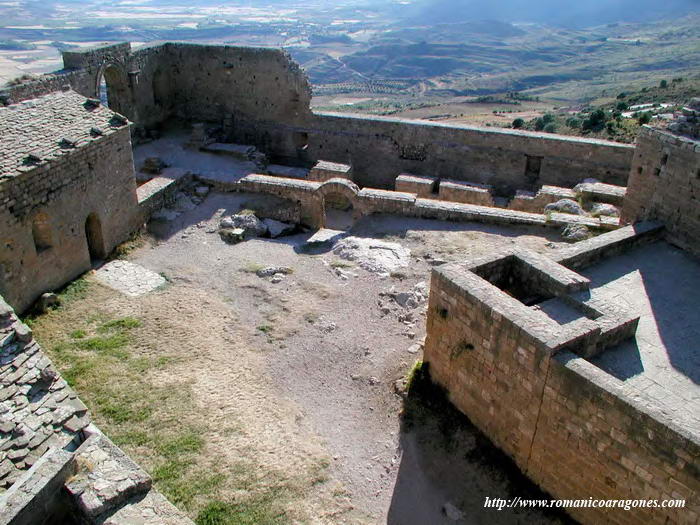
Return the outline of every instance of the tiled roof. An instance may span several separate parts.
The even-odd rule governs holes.
[[[33,340],[31,332],[14,314],[0,296],[0,492],[14,483],[22,473],[27,470],[51,447],[61,448],[78,445],[82,441],[81,430],[90,423],[86,407],[62,378],[42,351],[37,342]]]
[[[34,168],[57,157],[67,154],[128,124],[125,118],[115,113],[95,100],[86,98],[72,91],[61,91],[12,105],[0,108],[0,181],[6,177],[11,177]]]

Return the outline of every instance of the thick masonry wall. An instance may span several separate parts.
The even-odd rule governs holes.
[[[499,195],[512,195],[518,189],[536,190],[543,184],[571,187],[589,176],[614,185],[626,185],[633,150],[631,146],[602,141],[523,132],[515,130],[501,130],[346,114],[312,113],[310,109],[311,88],[301,68],[282,50],[272,49],[175,43],[161,44],[132,51],[128,43],[64,53],[64,64],[69,73],[55,76],[61,80],[39,80],[22,87],[10,89],[11,99],[33,97],[67,79],[77,92],[95,98],[100,77],[106,78],[111,108],[134,121],[139,130],[157,129],[167,119],[175,117],[192,122],[208,122],[220,126],[222,139],[256,146],[276,163],[308,166],[320,160],[352,165],[353,180],[361,186],[393,190],[396,177],[403,172],[492,185]]]
[[[532,337],[505,316],[488,307],[488,289],[479,285],[480,277],[451,269],[432,273],[424,358],[429,365],[431,378],[446,389],[453,404],[464,413],[522,468],[528,461],[548,364],[547,351]]]
[[[536,483],[556,499],[684,499],[686,508],[615,509],[567,508],[570,515],[584,523],[636,524],[641,523],[700,523],[700,478],[698,470],[699,438],[678,427],[647,398],[627,396],[623,383],[567,350],[561,350],[531,335],[537,328],[536,319],[523,319],[523,305],[462,266],[447,265],[432,271],[424,358],[433,381],[445,388],[451,402],[464,413]],[[613,232],[610,250],[629,243],[631,227],[622,232]],[[492,277],[508,260],[503,258],[497,265],[473,268]],[[659,226],[647,225],[642,234],[648,236],[658,234]],[[572,254],[570,261],[583,261],[581,254]]]
[[[631,525],[641,523],[698,523],[700,511],[700,481],[698,467],[700,442],[675,427],[672,420],[660,412],[652,412],[652,402],[641,397],[633,401],[626,396],[621,382],[574,354],[563,352],[551,360],[537,422],[537,429],[526,471],[529,477],[560,499],[626,499],[685,500],[687,507],[678,509],[657,508],[624,510],[598,509],[568,509],[574,517],[585,523],[618,523]]]
[[[669,241],[695,254],[700,256],[700,142],[687,138],[676,136],[666,132],[646,127],[640,132],[630,174],[629,183],[623,207],[622,221],[631,223],[642,220],[658,220],[664,223],[667,229]]]
[[[0,265],[0,293],[17,311],[24,311],[41,293],[58,288],[90,268],[91,260],[86,237],[86,220],[90,214],[96,214],[101,225],[101,250],[105,256],[138,226],[137,203],[129,130],[127,126],[102,138],[32,170],[2,181],[0,185],[0,222],[3,226]],[[33,222],[41,212],[47,219],[48,247],[37,251],[33,234]]]
[[[309,136],[307,154],[311,157],[349,164],[353,166],[354,181],[361,185],[393,189],[396,176],[405,172],[422,175],[488,184],[494,187],[497,193],[512,194],[518,189],[536,189],[543,184],[572,187],[586,178],[592,177],[613,184],[625,186],[633,152],[633,146],[601,141],[522,132],[511,130],[497,130],[378,117],[324,113],[316,113],[309,128],[301,129]]]

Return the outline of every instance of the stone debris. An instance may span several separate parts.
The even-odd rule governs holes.
[[[184,193],[179,192],[175,195],[175,199],[172,207],[175,211],[179,212],[183,212],[190,211],[196,208],[197,204],[202,201],[194,201],[191,197]]]
[[[82,441],[81,432],[90,422],[85,406],[58,373],[32,337],[30,329],[18,320],[9,306],[0,299],[0,410],[0,487],[7,488],[17,481],[22,473],[30,468],[51,448],[61,449],[70,445],[75,446]]]
[[[411,254],[409,249],[395,243],[351,236],[338,241],[333,249],[333,253],[340,258],[352,261],[369,272],[387,275],[399,268],[408,266]]]
[[[576,242],[587,239],[591,237],[591,233],[587,226],[580,224],[568,224],[563,228],[562,233],[562,238],[568,242]]]
[[[423,345],[419,343],[413,343],[407,350],[409,354],[417,354],[423,349]]]
[[[273,266],[269,267],[266,267],[259,270],[256,273],[257,276],[262,278],[269,277],[279,274],[284,275],[288,275],[293,273],[293,269],[289,267],[281,266]]]
[[[267,226],[253,214],[237,214],[229,217],[222,218],[219,225],[221,231],[235,229],[242,229],[244,233],[244,238],[259,237],[265,235],[267,232]]]
[[[105,436],[99,432],[89,437],[76,453],[76,460],[80,470],[66,485],[67,491],[73,498],[81,512],[86,516],[94,519],[109,510],[117,507],[134,495],[141,494],[149,491],[152,484],[151,477]]]
[[[594,203],[591,207],[590,214],[595,217],[600,216],[604,216],[619,217],[620,213],[619,209],[615,206],[611,204],[603,203]]]
[[[346,231],[322,228],[312,235],[305,243],[304,247],[309,249],[314,248],[320,248],[332,245],[341,239],[348,235]]]
[[[166,208],[162,208],[152,214],[151,219],[153,221],[169,222],[173,221],[178,218],[182,214],[176,211]]]
[[[46,313],[51,309],[56,307],[60,305],[60,299],[55,293],[47,292],[43,293],[37,301],[35,307],[38,312],[42,313]]]
[[[95,271],[95,276],[101,283],[126,295],[132,297],[140,296],[150,292],[166,284],[167,280],[161,275],[139,265],[123,260],[114,260],[104,265]]]
[[[561,200],[545,205],[545,212],[554,212],[567,213],[577,215],[584,215],[586,214],[584,210],[579,203],[571,199],[561,199]]]
[[[245,237],[245,231],[241,228],[219,229],[219,233],[223,241],[229,244],[236,244],[243,241]]]
[[[150,174],[156,175],[161,173],[168,166],[161,158],[157,157],[149,157],[145,159],[140,171]]]
[[[415,285],[413,289],[405,292],[397,292],[394,286],[389,290],[385,292],[380,292],[380,297],[387,297],[393,300],[393,302],[402,308],[409,309],[414,309],[426,302],[429,294],[428,287],[425,281],[421,281]]]
[[[275,238],[293,233],[296,227],[296,225],[283,222],[272,219],[265,219],[261,220],[267,229],[268,233],[271,238]]]

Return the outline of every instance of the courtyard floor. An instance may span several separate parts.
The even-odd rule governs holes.
[[[556,232],[535,228],[511,228],[376,216],[355,223],[351,235],[399,243],[412,251],[409,265],[386,275],[374,274],[329,252],[305,253],[302,248],[310,232],[276,239],[253,239],[232,246],[223,242],[216,231],[220,218],[244,208],[250,194],[213,194],[193,210],[187,211],[125,257],[130,261],[164,277],[168,283],[145,295],[130,297],[99,284],[95,276],[87,276],[87,295],[39,321],[34,332],[64,373],[70,365],[49,337],[69,339],[89,315],[134,320],[128,352],[130,361],[158,363],[133,377],[134,390],[152,391],[162,398],[141,421],[116,420],[89,386],[75,385],[101,427],[153,475],[159,489],[202,524],[210,500],[238,503],[260,490],[263,503],[271,498],[279,501],[271,518],[255,518],[250,523],[383,523],[398,524],[566,522],[566,516],[483,508],[485,498],[539,493],[461,416],[448,406],[415,403],[401,395],[403,380],[421,354],[419,345],[425,334],[425,304],[403,307],[390,294],[413,291],[419,282],[429,283],[431,265],[438,261],[460,261],[512,243],[546,254],[560,248]],[[171,434],[181,427],[194,429],[202,444],[191,449],[183,473],[199,466],[220,476],[194,495],[184,494],[162,470],[167,456],[158,442],[183,442]],[[280,283],[256,275],[255,270],[268,266],[286,266],[292,270]],[[140,427],[163,437],[149,445],[148,436],[132,438]]]

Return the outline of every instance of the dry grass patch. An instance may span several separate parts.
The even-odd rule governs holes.
[[[276,402],[253,392],[252,402],[242,399],[243,391],[261,387],[242,378],[255,364],[247,361],[254,352],[233,349],[229,343],[240,336],[229,308],[191,289],[178,291],[177,284],[143,298],[130,299],[87,278],[75,282],[61,293],[62,305],[49,313],[29,320],[37,340],[90,410],[95,423],[153,477],[157,489],[200,524],[275,524],[307,521],[317,503],[312,500],[315,486],[326,481],[327,461],[309,449],[295,450],[294,444],[279,426],[280,436],[264,436],[264,442],[252,422],[267,425],[265,417],[279,425],[280,415],[267,408],[269,415],[260,416],[260,398],[274,406]],[[279,461],[269,462],[269,446],[279,446]],[[230,398],[237,399],[233,418],[226,404]],[[293,469],[283,464],[297,455]],[[200,305],[207,304],[208,311],[203,313]]]

